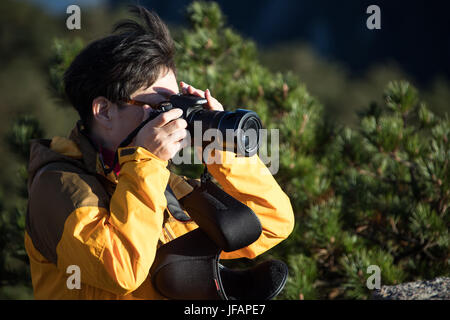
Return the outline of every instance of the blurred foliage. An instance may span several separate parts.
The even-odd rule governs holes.
[[[63,77],[65,71],[70,65],[72,61],[75,57],[82,49],[84,45],[82,39],[77,37],[77,38],[69,40],[67,39],[55,38],[52,49],[53,54],[51,58],[50,63],[51,67],[49,71],[49,76],[50,88],[53,89],[53,92],[56,97],[60,97],[64,102],[65,98],[64,85],[61,80]],[[66,106],[70,106],[66,100]]]
[[[324,105],[326,114],[335,121],[350,126],[358,124],[357,111],[364,109],[368,102],[383,103],[382,98],[379,93],[383,91],[387,82],[397,80],[406,80],[411,83],[415,83],[415,79],[403,71],[395,61],[388,61],[374,65],[362,74],[350,74],[344,65],[335,61],[331,61],[318,55],[305,43],[287,43],[259,50],[259,57],[262,64],[275,71],[292,72],[298,75],[301,81],[305,83],[312,95],[318,98]],[[441,116],[450,111],[448,102],[450,98],[450,81],[441,75],[427,86],[419,87],[420,91],[425,100],[429,102],[432,111]]]
[[[280,129],[280,168],[275,177],[290,198],[296,215],[296,227],[288,239],[256,260],[278,257],[290,265],[290,278],[279,299],[315,299],[370,298],[370,291],[366,286],[368,265],[378,265],[381,269],[381,283],[386,284],[450,274],[449,265],[449,219],[450,177],[448,161],[450,154],[448,141],[450,125],[446,112],[448,108],[449,84],[441,78],[426,90],[413,88],[411,79],[395,66],[376,66],[361,78],[351,78],[342,66],[322,60],[306,47],[296,45],[261,52],[252,41],[244,39],[227,25],[219,6],[213,2],[193,2],[187,9],[188,28],[172,29],[176,41],[178,78],[199,88],[207,88],[229,109],[243,107],[257,111],[266,127]],[[62,91],[61,78],[65,69],[78,51],[91,40],[107,34],[116,20],[126,15],[124,10],[113,12],[101,7],[83,12],[81,31],[64,31],[65,20],[49,16],[27,3],[7,0],[0,3],[0,39],[4,68],[0,81],[3,99],[0,103],[3,121],[0,131],[6,156],[0,160],[2,177],[0,184],[0,298],[31,298],[30,280],[23,240],[24,217],[26,210],[26,160],[30,138],[68,134],[77,119],[75,112],[68,107]],[[176,170],[189,176],[198,176],[201,166],[181,166]],[[419,90],[433,106],[431,110],[418,96]],[[405,78],[411,82],[391,81]],[[33,41],[22,41],[28,37],[33,37]],[[10,49],[21,53],[12,55]],[[243,265],[255,262],[236,262]]]

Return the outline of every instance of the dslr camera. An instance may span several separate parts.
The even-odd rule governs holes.
[[[158,116],[160,113],[168,111],[174,108],[179,108],[183,110],[182,118],[186,120],[188,124],[187,128],[193,138],[194,136],[194,125],[196,121],[201,121],[202,137],[207,129],[216,129],[222,133],[216,136],[220,138],[216,142],[224,150],[233,151],[239,155],[249,157],[257,153],[260,145],[260,129],[262,129],[262,124],[258,115],[254,111],[243,109],[238,109],[234,112],[228,111],[218,111],[205,109],[204,106],[208,101],[204,98],[188,94],[177,94],[170,96],[168,101],[162,102],[156,106],[150,116],[143,125]]]

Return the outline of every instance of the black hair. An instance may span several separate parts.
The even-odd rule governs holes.
[[[79,114],[84,125],[89,129],[93,118],[92,109],[92,102],[96,97],[103,96],[114,103],[129,99],[134,92],[144,86],[151,86],[158,78],[161,72],[171,70],[175,71],[174,55],[175,51],[174,42],[166,25],[156,13],[139,6],[133,6],[130,11],[140,19],[141,23],[128,19],[123,20],[116,24],[111,35],[92,42],[78,54],[64,74],[64,84],[67,97]]]

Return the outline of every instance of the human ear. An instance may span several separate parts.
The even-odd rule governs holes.
[[[107,129],[111,129],[112,127],[112,104],[109,100],[104,97],[98,97],[93,100],[92,105],[92,111],[94,120],[101,126]]]

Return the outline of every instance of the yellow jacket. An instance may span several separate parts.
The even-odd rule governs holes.
[[[168,183],[178,199],[189,193],[193,187],[183,178],[167,170],[167,162],[160,159],[144,148],[128,147],[119,150],[120,173],[118,177],[111,173],[105,177],[101,159],[86,137],[75,127],[69,139],[56,137],[51,140],[37,140],[32,143],[29,168],[29,204],[26,222],[25,245],[29,257],[35,299],[163,299],[151,285],[149,273],[159,243],[165,243],[198,227],[194,222],[183,223],[172,218],[164,219],[164,212],[167,205],[164,191]],[[263,231],[259,239],[247,247],[233,252],[220,254],[222,259],[228,259],[244,257],[253,258],[278,244],[293,231],[294,217],[290,201],[263,163],[256,155],[250,158],[236,158],[233,153],[223,152],[219,155],[228,159],[227,164],[208,164],[208,170],[225,191],[251,208],[260,219]],[[82,287],[70,289],[67,283],[72,272],[69,266],[79,266]]]

